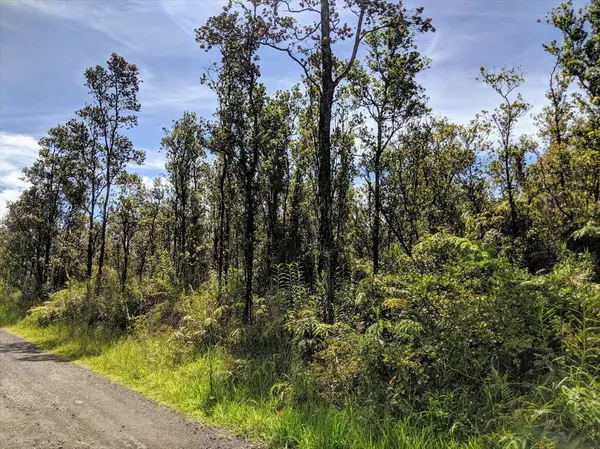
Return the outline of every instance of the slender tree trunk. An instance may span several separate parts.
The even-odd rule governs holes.
[[[249,167],[244,166],[245,174],[246,215],[245,236],[245,269],[246,277],[244,322],[249,325],[252,320],[253,290],[254,239],[255,235],[255,225],[254,220],[255,214],[254,195],[257,190],[258,181],[256,180],[259,154],[260,138],[260,131],[259,112],[257,102],[255,95],[256,81],[254,72],[252,70],[252,62],[253,54],[247,51],[247,65],[250,71],[250,76],[248,94],[249,100],[248,104],[252,117],[251,158]],[[256,18],[256,5],[254,11],[254,18]]]
[[[90,215],[90,220],[88,231],[87,257],[86,278],[90,279],[92,275],[93,259],[93,217],[94,216]]]
[[[228,166],[227,156],[223,155],[222,171],[219,177],[219,219],[217,237],[217,263],[218,285],[218,299],[221,303],[224,264],[225,246],[226,209],[226,197],[225,199],[226,191],[226,182]]]
[[[94,223],[94,213],[96,205],[96,200],[95,184],[96,183],[92,182],[91,191],[91,197],[89,214],[88,221],[88,234],[87,255],[87,259],[86,276],[88,280],[91,279],[93,267],[94,240],[94,235],[93,231]]]
[[[173,249],[172,258],[177,274],[179,269],[178,266],[177,252],[178,250],[178,234],[179,228],[178,224],[179,220],[179,215],[180,205],[179,207],[180,197],[179,190],[177,180],[175,183],[175,196],[173,204],[174,214],[174,221],[172,230],[173,232]]]
[[[148,245],[143,245],[144,247],[140,263],[139,272],[139,282],[141,283],[145,271],[147,256],[147,247],[150,246],[150,256],[153,257],[155,252],[156,243],[155,242],[155,233],[156,221],[159,211],[160,201],[153,213],[148,237]]]
[[[252,300],[253,278],[254,244],[254,202],[253,195],[252,180],[246,180],[246,196],[245,243],[244,253],[245,263],[245,298],[244,321],[247,325],[251,322],[252,314]]]
[[[106,174],[106,192],[105,201],[103,205],[102,221],[101,232],[101,243],[99,255],[98,266],[98,275],[97,290],[99,293],[101,286],[101,280],[103,272],[103,268],[105,257],[106,237],[106,233],[108,217],[108,208],[110,196],[111,181],[110,178],[110,166],[111,160],[109,155],[106,162],[107,167]]]
[[[287,237],[287,255],[286,262],[289,263],[298,260],[300,255],[300,234],[299,230],[300,224],[300,206],[302,198],[302,174],[299,168],[296,168],[295,173],[295,181],[292,194],[290,209],[289,229]]]
[[[51,231],[47,229],[46,234],[44,249],[44,264],[42,270],[42,274],[41,283],[42,288],[48,282],[50,269],[50,257],[51,253],[52,241]]]
[[[334,95],[333,66],[333,61],[330,38],[330,9],[329,0],[321,0],[321,87],[319,109],[318,136],[318,190],[319,212],[319,271],[324,272],[327,286],[324,304],[323,317],[325,322],[332,324],[334,320],[333,303],[334,296],[333,273],[334,247],[331,214],[331,191],[332,187],[331,164],[331,145],[330,136],[332,109]]]
[[[35,293],[36,297],[36,301],[41,299],[41,293],[43,289],[44,277],[43,269],[43,265],[40,261],[42,260],[43,244],[44,237],[43,236],[43,231],[40,225],[37,230],[37,236],[35,245],[36,247],[35,256],[35,276],[37,284]]]
[[[380,235],[381,210],[380,185],[381,170],[380,163],[381,165],[382,141],[382,124],[380,119],[377,123],[377,146],[375,154],[374,167],[375,184],[374,187],[374,206],[373,227],[372,242],[373,264],[373,274],[377,276],[379,269]]]
[[[505,146],[504,155],[504,163],[506,182],[507,193],[509,202],[511,218],[511,232],[513,237],[518,237],[518,223],[517,210],[514,198],[513,186],[511,177],[510,173],[509,156],[509,151],[508,146]]]
[[[123,238],[123,264],[121,278],[121,287],[122,291],[125,291],[127,280],[128,269],[129,259],[129,249],[130,245],[129,244],[128,237],[125,235]]]
[[[189,280],[186,275],[187,273],[186,267],[184,265],[186,260],[184,260],[187,248],[186,237],[187,228],[186,221],[187,197],[187,191],[183,183],[188,181],[186,180],[182,180],[182,195],[180,223],[180,246],[178,256],[178,272],[180,276],[187,284]]]
[[[269,195],[270,198],[267,201],[267,227],[266,232],[267,236],[266,269],[267,276],[270,276],[274,264],[278,262],[279,258],[279,251],[277,250],[279,246],[279,238],[277,213],[279,208],[278,199],[279,195],[277,190],[274,187],[273,190]]]

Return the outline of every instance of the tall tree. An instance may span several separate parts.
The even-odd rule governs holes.
[[[219,91],[224,91],[223,97],[227,99],[227,103],[222,104],[222,114],[227,118],[223,121],[231,126],[231,136],[233,140],[235,169],[243,196],[244,212],[244,265],[245,279],[244,308],[243,318],[245,323],[250,323],[252,318],[255,236],[256,196],[259,185],[258,174],[263,135],[261,121],[266,99],[264,86],[259,83],[260,70],[257,64],[260,34],[264,32],[264,23],[258,15],[258,3],[254,2],[249,8],[241,4],[241,12],[231,12],[229,6],[224,8],[223,13],[208,20],[207,24],[197,30],[196,40],[207,50],[217,47],[221,50],[221,65],[218,69],[218,82],[211,84]]]
[[[364,156],[365,177],[373,195],[372,252],[373,273],[377,275],[379,268],[381,213],[381,186],[385,169],[382,165],[384,153],[397,133],[408,121],[425,113],[425,100],[423,90],[414,77],[428,66],[428,61],[417,51],[414,41],[414,30],[407,26],[384,28],[373,32],[365,38],[367,49],[363,66],[359,66],[350,74],[351,88],[359,108],[363,108],[375,124],[373,132],[366,133],[364,137],[366,146]]]
[[[295,89],[291,91],[280,91],[267,101],[263,115],[263,132],[262,161],[260,167],[260,175],[263,180],[261,196],[265,203],[265,227],[266,241],[264,258],[265,262],[264,271],[267,278],[271,278],[274,265],[285,261],[285,243],[284,238],[287,231],[287,207],[290,188],[291,148],[295,131],[296,119],[298,115],[298,103],[299,91]]]
[[[99,129],[94,120],[94,109],[88,105],[76,112],[80,119],[70,120],[67,124],[71,138],[71,145],[69,145],[70,156],[75,162],[75,168],[76,172],[74,177],[81,195],[78,207],[82,208],[87,218],[86,278],[91,279],[98,233],[97,224],[97,211],[105,185],[105,179],[100,150]]]
[[[540,188],[543,200],[538,202],[538,211],[543,210],[547,213],[550,206],[553,215],[558,212],[558,216],[553,216],[551,220],[554,224],[564,223],[563,232],[573,233],[575,224],[575,217],[578,200],[582,193],[573,184],[573,155],[575,151],[572,144],[573,136],[572,130],[575,125],[575,115],[574,106],[568,99],[567,91],[570,83],[569,77],[558,71],[560,66],[556,65],[549,78],[549,87],[546,93],[549,104],[543,108],[542,113],[537,116],[537,122],[540,136],[545,147],[544,152],[539,154],[533,168],[532,179]]]
[[[485,116],[494,129],[498,137],[498,145],[494,151],[498,159],[492,163],[492,169],[498,180],[503,192],[507,196],[510,212],[510,235],[514,238],[522,236],[523,230],[522,217],[517,204],[517,198],[522,181],[525,162],[525,153],[528,149],[524,141],[515,141],[515,128],[519,120],[530,110],[531,106],[524,101],[520,93],[517,94],[515,99],[511,99],[512,94],[523,84],[524,78],[521,72],[514,68],[501,70],[497,73],[489,71],[482,66],[480,70],[481,81],[491,87],[501,98],[501,104],[491,113],[484,111]]]
[[[120,279],[122,292],[126,288],[130,263],[131,249],[133,239],[135,235],[139,230],[141,222],[142,205],[145,194],[145,190],[140,176],[136,174],[130,174],[125,172],[120,174],[116,181],[119,191],[115,207],[115,211],[114,215],[122,252],[121,274]]]
[[[175,223],[173,239],[173,259],[178,274],[182,275],[184,269],[186,254],[190,253],[188,230],[191,211],[191,205],[192,181],[195,175],[200,159],[205,157],[204,144],[204,128],[193,112],[186,112],[181,119],[174,121],[171,130],[165,129],[166,136],[161,140],[161,145],[166,154],[166,168],[169,176],[169,180],[174,192],[173,200],[173,208]]]
[[[574,137],[578,140],[577,144],[582,150],[581,159],[585,170],[580,173],[587,186],[586,198],[587,202],[585,207],[593,207],[600,202],[600,72],[598,68],[600,57],[600,0],[592,0],[583,8],[576,10],[571,0],[568,0],[552,10],[545,21],[558,29],[562,35],[562,42],[552,41],[549,45],[544,45],[544,49],[555,57],[564,74],[576,81],[580,91],[573,93],[580,110],[585,116],[576,124]]]
[[[145,232],[141,233],[144,240],[138,245],[138,280],[140,285],[148,265],[148,260],[154,261],[159,245],[157,241],[159,233],[159,217],[166,195],[166,189],[163,177],[158,177],[154,179],[152,188],[147,191],[146,197],[143,201],[141,215],[141,227]]]
[[[53,274],[64,273],[70,268],[66,266],[67,261],[60,260],[58,247],[61,240],[68,236],[68,232],[75,222],[79,192],[73,180],[74,171],[74,160],[69,156],[73,143],[70,138],[69,125],[59,125],[50,129],[47,135],[39,141],[40,150],[37,158],[30,167],[23,169],[23,180],[30,185],[22,194],[18,201],[10,205],[8,215],[5,224],[10,231],[9,248],[16,257],[15,262],[21,260],[16,254],[23,254],[28,261],[16,267],[18,273],[18,279],[31,289],[25,294],[35,300],[44,299],[52,289],[60,286],[53,281]],[[54,276],[55,279],[64,279],[64,276]]]
[[[334,321],[333,299],[334,295],[334,269],[335,251],[332,221],[332,189],[333,177],[331,157],[331,122],[336,89],[344,81],[355,64],[360,46],[366,36],[380,29],[408,26],[424,31],[432,30],[431,20],[421,18],[421,8],[411,18],[402,5],[382,0],[360,1],[356,0],[344,1],[344,10],[356,17],[354,28],[341,21],[339,14],[341,1],[329,0],[304,0],[298,9],[293,9],[286,0],[269,0],[264,15],[268,22],[262,43],[287,55],[301,66],[307,81],[318,93],[317,176],[318,213],[319,271],[324,272],[327,285],[323,311],[324,321],[330,323]],[[351,52],[348,61],[344,62],[334,54],[334,44],[348,39],[352,39]],[[299,14],[316,16],[316,20],[308,25],[298,23],[294,16]]]
[[[100,236],[100,247],[98,259],[98,287],[100,287],[106,249],[106,234],[112,185],[115,179],[128,164],[132,162],[138,164],[143,163],[145,154],[142,150],[134,149],[132,141],[121,132],[138,124],[135,113],[140,111],[140,103],[136,100],[140,82],[138,67],[134,64],[130,64],[123,57],[113,53],[107,62],[107,68],[99,65],[85,69],[86,86],[92,98],[92,104],[85,107],[82,113],[89,121],[89,125],[93,130],[91,136],[96,139],[91,145],[98,149],[92,164],[100,163],[103,169],[104,193],[104,200],[102,206]]]

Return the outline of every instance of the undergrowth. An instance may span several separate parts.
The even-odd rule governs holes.
[[[94,329],[64,324],[57,324],[40,328],[24,319],[6,329],[49,351],[96,371],[162,404],[169,406],[198,420],[226,427],[259,443],[264,443],[271,448],[323,449],[346,448],[393,449],[400,448],[476,448],[484,446],[475,440],[460,442],[412,424],[409,419],[398,421],[387,419],[374,421],[362,412],[351,407],[339,409],[308,402],[299,407],[283,406],[277,395],[265,390],[263,395],[255,394],[261,388],[251,383],[232,383],[227,372],[231,356],[218,349],[182,360],[172,348],[172,335],[166,334],[143,338],[111,335]],[[214,378],[212,392],[209,378],[212,372]]]
[[[221,296],[213,279],[197,290],[174,294],[165,290],[166,281],[159,280],[161,294],[153,294],[150,282],[119,295],[117,287],[94,296],[84,283],[72,283],[23,315],[15,292],[1,291],[0,324],[45,349],[103,374],[155,400],[199,420],[228,428],[270,448],[321,449],[475,448],[580,449],[600,447],[600,289],[594,278],[594,264],[588,256],[567,254],[551,273],[535,277],[467,240],[442,234],[424,240],[416,247],[410,263],[391,253],[393,271],[376,277],[365,272],[338,288],[335,325],[324,324],[319,316],[321,292],[304,288],[299,265],[279,266],[273,293],[255,300],[254,321],[250,326],[240,321],[241,278],[234,272]]]

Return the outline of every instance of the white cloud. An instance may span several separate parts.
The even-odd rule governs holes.
[[[39,149],[36,139],[32,136],[20,134],[16,134],[0,131],[0,217],[4,216],[6,209],[7,202],[14,201],[27,186],[26,182],[22,180],[22,170],[33,162],[37,156]]]
[[[9,4],[18,7],[27,7],[48,15],[75,21],[97,30],[114,40],[138,52],[155,55],[172,55],[176,53],[188,53],[196,47],[192,38],[194,28],[202,24],[208,16],[221,9],[223,2],[213,1],[157,2],[140,0],[118,1],[97,1],[55,0],[51,2],[36,0],[23,0]]]
[[[156,151],[147,151],[147,155],[150,155],[146,160],[143,166],[139,167],[142,169],[155,170],[164,170],[166,161],[163,154]]]
[[[192,84],[181,82],[174,84],[171,79],[161,83],[154,82],[145,84],[140,91],[140,101],[146,109],[167,109],[180,111],[181,113],[186,110],[203,110],[208,109],[213,110],[216,105],[216,99],[215,95],[208,86],[200,84],[199,77]]]
[[[195,37],[195,29],[199,27],[208,17],[214,14],[218,14],[227,3],[227,0],[207,0],[203,1],[175,0],[161,0],[159,3],[164,11],[178,27],[191,37]]]
[[[10,189],[0,191],[0,219],[3,218],[7,210],[8,203],[13,202],[18,199],[21,194],[22,190]]]
[[[131,172],[142,173],[142,172],[146,173],[151,172],[150,174],[163,172],[165,169],[165,162],[164,154],[159,152],[156,150],[144,150],[146,153],[146,157],[145,161],[143,165],[136,165],[130,164],[125,169]]]
[[[154,185],[154,178],[147,176],[141,176],[142,182],[147,189],[152,189]]]

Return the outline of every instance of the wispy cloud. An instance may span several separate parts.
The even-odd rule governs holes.
[[[195,30],[211,15],[219,12],[229,2],[226,0],[208,0],[200,1],[178,0],[160,0],[158,3],[162,9],[181,30],[191,37],[195,37]]]
[[[170,14],[166,12],[161,2],[153,2],[140,0],[118,1],[88,1],[54,0],[50,2],[35,0],[22,0],[9,3],[15,7],[28,8],[43,14],[75,21],[100,32],[117,42],[137,52],[156,55],[172,54],[189,48],[189,33],[177,23],[173,21]],[[203,17],[204,8],[195,8],[202,14],[192,14],[190,5],[188,19],[192,21]],[[185,2],[197,6],[203,2]]]
[[[209,117],[216,108],[215,95],[198,80],[211,59],[219,59],[218,53],[202,53],[194,39],[194,30],[205,22],[208,17],[219,13],[228,0],[51,0],[0,0],[0,56],[2,64],[0,98],[0,128],[3,132],[0,156],[0,206],[4,211],[6,200],[15,198],[24,186],[19,179],[23,167],[30,164],[37,153],[35,138],[41,136],[48,128],[69,119],[88,99],[82,74],[86,66],[103,63],[114,50],[138,65],[143,82],[139,95],[142,106],[138,127],[127,131],[135,146],[148,149],[146,166],[130,168],[150,178],[164,171],[164,156],[158,152],[163,126],[167,127],[186,110],[195,111],[199,116]],[[521,65],[527,81],[520,90],[525,100],[533,104],[535,114],[546,103],[544,93],[553,61],[541,48],[541,44],[558,37],[553,27],[537,24],[536,20],[544,16],[559,0],[405,0],[409,9],[425,6],[425,16],[432,17],[437,32],[418,36],[419,50],[433,60],[431,68],[418,77],[426,89],[433,112],[464,124],[482,109],[493,109],[500,101],[494,92],[476,80],[480,66],[497,67]],[[300,80],[301,69],[277,51],[265,49],[260,54],[261,73],[268,92],[288,88]],[[528,116],[521,121],[518,132],[535,132],[532,116]],[[348,41],[337,44],[336,51],[341,58],[349,56],[351,46]],[[348,11],[342,12],[343,20],[354,26],[357,19]],[[301,20],[310,21],[315,18],[307,14]],[[574,0],[579,5],[586,0]]]
[[[182,112],[186,110],[213,110],[216,103],[216,98],[213,92],[206,86],[201,84],[198,77],[193,84],[189,83],[167,81],[159,83],[158,82],[146,83],[141,90],[140,95],[140,100],[145,109],[162,109],[177,110]]]

